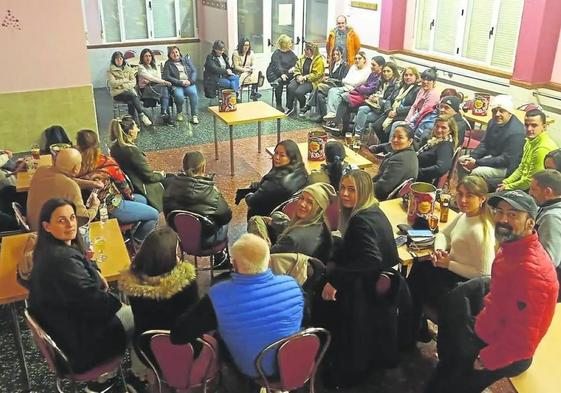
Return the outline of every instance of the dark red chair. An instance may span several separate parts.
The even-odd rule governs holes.
[[[200,270],[210,270],[212,278],[214,274],[214,255],[222,251],[227,253],[228,245],[228,238],[209,248],[204,248],[202,245],[203,221],[212,226],[211,220],[199,214],[183,210],[174,210],[168,214],[167,222],[172,222],[175,229],[179,237],[182,252],[195,257],[195,267],[198,269],[197,257],[210,257],[210,268]]]
[[[133,50],[127,50],[124,54],[123,56],[125,60],[127,60],[129,59],[137,56],[135,51]]]
[[[301,388],[309,381],[309,392],[315,393],[315,377],[320,363],[331,341],[331,335],[326,329],[320,328],[309,328],[285,338],[279,340],[269,345],[262,350],[256,358],[255,365],[258,371],[260,378],[256,381],[260,386],[265,388],[267,393],[271,393],[272,390],[289,391],[295,390]],[[276,355],[278,368],[279,379],[272,382],[263,369],[263,358],[271,351],[277,351]]]
[[[24,310],[25,319],[35,343],[47,362],[49,369],[56,375],[56,385],[58,393],[64,393],[61,386],[61,379],[70,379],[72,383],[72,391],[77,392],[75,382],[86,382],[95,381],[105,375],[112,374],[118,370],[123,386],[127,386],[122,371],[121,364],[124,353],[101,363],[88,371],[77,373],[73,372],[67,357],[64,353],[31,315],[28,310]]]
[[[411,184],[416,180],[413,178],[409,178],[404,181],[400,184],[388,195],[387,199],[399,198],[402,197],[410,191],[411,187]]]
[[[148,364],[155,374],[158,384],[159,392],[162,393],[162,383],[173,389],[178,393],[186,393],[196,390],[205,393],[209,387],[217,387],[219,380],[219,371],[218,342],[212,335],[204,334],[202,338],[197,339],[203,346],[199,356],[195,359],[193,346],[189,344],[176,345],[171,343],[169,330],[150,330],[141,334],[139,338],[141,343],[148,342],[152,357],[143,350],[143,345],[139,345],[141,359]]]

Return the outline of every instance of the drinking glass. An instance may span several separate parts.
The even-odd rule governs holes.
[[[38,145],[36,144],[32,146],[31,151],[32,156],[34,160],[39,160],[40,158],[40,149]]]
[[[97,255],[97,261],[100,262],[104,262],[107,258],[107,257],[104,253],[106,244],[106,240],[103,236],[99,236],[95,238],[94,243],[94,248]]]
[[[346,147],[351,147],[353,142],[353,134],[349,132],[348,132],[346,133],[345,134],[345,144],[348,146]]]
[[[353,151],[357,152],[360,150],[361,144],[360,136],[356,135],[358,136],[354,136],[353,143],[352,147]]]

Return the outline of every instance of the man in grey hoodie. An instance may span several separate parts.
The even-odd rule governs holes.
[[[553,169],[546,169],[533,174],[532,181],[530,187],[529,192],[540,207],[536,220],[536,226],[541,244],[547,252],[556,268],[558,278],[561,282],[561,186],[561,173]],[[557,300],[561,303],[561,289]]]

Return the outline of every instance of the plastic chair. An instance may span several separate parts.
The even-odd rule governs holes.
[[[142,345],[138,345],[140,356],[150,367],[156,376],[158,384],[158,391],[162,393],[162,382],[177,392],[186,393],[197,389],[207,392],[208,385],[214,383],[218,386],[219,374],[218,342],[214,337],[205,333],[202,338],[196,338],[203,346],[198,358],[194,358],[194,350],[191,344],[174,345],[170,342],[170,330],[150,330],[141,334],[139,339],[142,343],[147,342],[153,356],[149,356],[144,350]]]
[[[408,193],[409,193],[411,184],[416,180],[413,178],[409,178],[404,181],[400,184],[388,195],[387,199],[399,198]]]
[[[21,229],[25,232],[31,232],[31,230],[24,215],[22,214],[23,209],[19,203],[17,202],[12,202],[12,208],[16,217],[16,219]]]
[[[207,218],[199,214],[183,210],[174,210],[167,215],[167,222],[171,222],[175,228],[180,240],[180,245],[183,253],[194,256],[195,258],[195,266],[198,270],[197,261],[197,257],[210,257],[210,272],[212,278],[214,275],[214,255],[222,251],[227,251],[228,245],[228,238],[209,248],[203,248],[202,243],[203,222],[212,225],[211,221]]]
[[[128,114],[128,105],[124,102],[116,100],[113,97],[112,100],[113,118],[116,119],[121,117],[121,110],[124,114]],[[109,94],[110,92],[109,81],[107,81],[107,90]]]
[[[75,382],[87,382],[94,381],[107,374],[113,373],[118,369],[123,386],[127,386],[124,377],[121,366],[122,359],[124,354],[112,358],[97,365],[93,368],[84,372],[78,373],[73,372],[67,357],[64,353],[31,315],[27,309],[24,312],[25,319],[35,343],[47,362],[49,369],[56,375],[56,385],[58,393],[64,393],[61,386],[61,379],[70,379],[72,382],[72,390],[77,393]]]
[[[255,365],[260,377],[256,382],[269,393],[273,390],[290,391],[298,389],[302,387],[309,381],[309,392],[315,393],[315,378],[317,370],[325,353],[331,342],[331,335],[326,329],[320,328],[309,328],[290,336],[281,339],[267,346],[260,352],[255,361]],[[263,369],[263,358],[271,351],[277,351],[276,357],[277,359],[279,379],[276,381],[270,381]]]
[[[454,171],[458,161],[462,147],[457,147],[454,152],[452,163],[451,167],[448,172],[442,175],[438,180],[436,184],[436,188],[442,189],[448,184],[453,175],[453,171]]]

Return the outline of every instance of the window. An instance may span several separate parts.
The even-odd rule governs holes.
[[[416,5],[415,32],[414,49],[441,56],[464,60],[477,64],[512,71],[520,26],[524,0],[417,0]]]
[[[188,38],[195,37],[195,0],[98,0],[101,20],[103,41],[107,43],[159,39]]]

